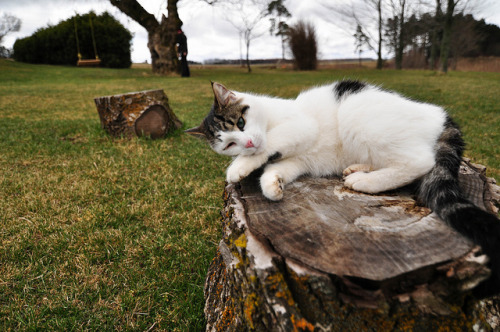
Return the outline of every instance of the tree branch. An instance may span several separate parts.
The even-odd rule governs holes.
[[[148,31],[154,30],[155,28],[159,26],[159,23],[153,15],[149,13],[135,0],[110,0],[111,4],[117,8],[135,21],[142,26]]]

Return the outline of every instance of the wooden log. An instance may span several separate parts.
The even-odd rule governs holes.
[[[120,95],[108,96],[95,98],[95,103],[99,114],[102,127],[111,135],[116,137],[123,136],[129,137],[134,136],[147,136],[155,139],[164,137],[171,131],[180,128],[182,124],[170,107],[168,102],[168,98],[163,90],[150,90],[148,91],[134,92]]]
[[[283,202],[270,202],[263,197],[258,186],[258,174],[253,174],[239,184],[226,186],[224,196],[225,206],[222,213],[223,237],[219,244],[217,254],[210,266],[205,285],[205,314],[208,331],[383,331],[400,330],[423,331],[446,330],[485,330],[499,328],[500,299],[496,298],[480,301],[473,299],[470,290],[489,275],[485,257],[478,247],[449,227],[427,208],[421,206],[413,199],[411,187],[380,195],[366,195],[343,188],[342,179],[304,177],[287,186]],[[465,160],[461,166],[460,183],[469,198],[482,208],[498,213],[500,198],[500,187],[484,176],[484,169]]]

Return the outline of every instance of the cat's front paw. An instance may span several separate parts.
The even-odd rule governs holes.
[[[283,197],[284,181],[280,175],[273,172],[270,173],[264,173],[260,180],[262,191],[264,196],[269,199],[275,201],[280,201]]]
[[[246,177],[255,170],[263,165],[267,159],[266,155],[253,155],[251,156],[240,156],[235,159],[231,165],[227,168],[226,178],[227,182],[232,183],[236,183],[240,181]]]
[[[226,177],[226,181],[229,183],[235,183],[239,182],[247,176],[248,176],[249,172],[246,170],[242,168],[237,165],[231,165],[227,170]]]

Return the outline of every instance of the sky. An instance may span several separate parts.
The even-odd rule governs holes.
[[[136,63],[150,62],[150,55],[147,45],[147,31],[105,0],[0,0],[0,18],[5,12],[18,17],[23,22],[20,31],[11,33],[4,38],[2,47],[12,48],[16,38],[22,38],[30,35],[38,29],[56,24],[77,14],[83,14],[93,10],[98,14],[107,11],[122,23],[134,36],[132,42],[132,61]],[[188,60],[201,62],[212,59],[239,59],[241,54],[245,55],[245,49],[240,40],[238,31],[230,21],[241,22],[240,12],[231,13],[219,7],[213,7],[200,0],[181,0],[178,5],[180,18],[184,22],[183,29],[188,39],[189,54]],[[337,3],[345,0],[286,0],[285,4],[292,15],[288,22],[293,23],[302,18],[314,24],[318,39],[320,59],[333,59],[354,58],[358,56],[355,50],[353,30],[339,22],[333,23],[335,14],[328,11],[321,3]],[[265,18],[256,29],[262,35],[251,41],[250,59],[281,58],[281,44],[280,39],[269,34],[269,19]],[[500,26],[500,0],[486,0],[474,15],[476,19],[483,18],[488,23]],[[159,19],[162,14],[168,15],[166,8],[166,0],[139,0],[139,2],[149,13],[153,14]],[[374,53],[367,50],[361,56],[376,58]]]

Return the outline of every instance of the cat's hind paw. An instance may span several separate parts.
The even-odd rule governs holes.
[[[263,194],[267,198],[274,201],[280,201],[283,197],[284,182],[281,176],[273,172],[270,173],[264,173],[261,178],[260,182]]]
[[[377,193],[383,190],[380,186],[378,178],[373,176],[371,173],[360,172],[356,172],[349,175],[345,177],[344,184],[347,187],[356,191],[366,193],[372,194]]]
[[[354,164],[347,167],[347,168],[343,170],[343,176],[346,177],[354,173],[359,172],[370,172],[374,170],[372,166],[367,164]]]

